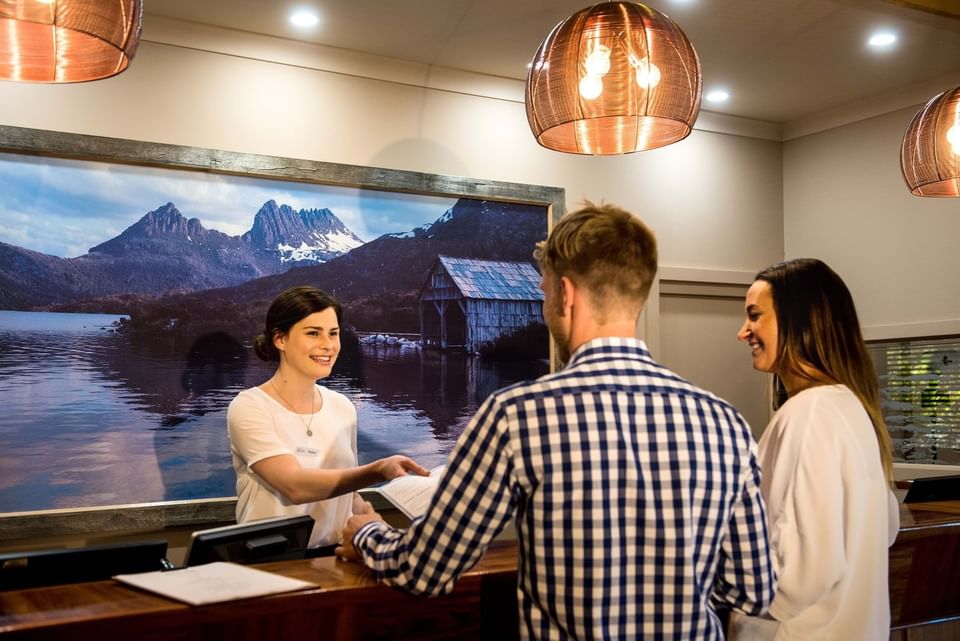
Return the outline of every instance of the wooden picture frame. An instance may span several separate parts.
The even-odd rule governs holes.
[[[544,209],[547,230],[564,212],[564,192],[561,188],[532,185],[288,158],[5,126],[0,126],[0,153],[106,163],[244,177],[387,192],[533,205]],[[0,513],[0,544],[31,538],[197,526],[230,521],[234,518],[235,498],[224,497],[188,500]]]

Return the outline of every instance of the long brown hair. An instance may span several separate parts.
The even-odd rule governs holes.
[[[852,296],[841,278],[826,264],[816,259],[800,258],[774,265],[758,273],[755,279],[765,281],[770,285],[778,327],[777,364],[780,372],[808,380],[814,380],[805,366],[830,382],[845,385],[856,395],[871,419],[877,440],[883,469],[888,483],[893,477],[891,443],[880,406],[877,377],[863,338]]]

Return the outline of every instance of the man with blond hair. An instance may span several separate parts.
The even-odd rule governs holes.
[[[775,584],[769,553],[755,444],[746,423],[733,407],[654,362],[635,329],[658,267],[655,237],[638,218],[612,205],[587,206],[562,218],[534,254],[541,266],[544,315],[564,368],[554,373],[497,391],[484,402],[457,442],[427,513],[404,531],[389,527],[372,511],[349,518],[339,555],[362,559],[380,581],[415,594],[436,595],[450,590],[458,577],[473,566],[499,531],[513,518],[519,542],[518,596],[522,639],[723,639],[717,604],[747,613],[763,612],[773,597]]]

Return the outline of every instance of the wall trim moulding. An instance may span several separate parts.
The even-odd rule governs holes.
[[[934,96],[960,84],[960,72],[955,72],[927,81],[908,86],[896,91],[834,108],[808,117],[795,120],[784,124],[782,140],[787,141],[794,139],[847,125],[908,108],[918,108]]]
[[[756,271],[730,270],[671,266],[661,265],[658,274],[658,279],[662,281],[676,281],[688,283],[704,283],[724,285],[750,285],[754,279]]]
[[[960,319],[945,319],[941,320],[898,324],[867,326],[863,327],[864,339],[868,341],[901,339],[906,338],[919,338],[960,335]]]
[[[660,310],[660,300],[663,295],[707,297],[712,298],[741,298],[754,279],[755,272],[751,271],[714,269],[661,265],[648,295],[647,301],[638,321],[638,335],[643,339],[654,358],[659,358],[661,345],[660,334],[661,315]]]

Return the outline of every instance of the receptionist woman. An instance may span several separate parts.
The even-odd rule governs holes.
[[[428,475],[428,471],[406,456],[395,455],[358,466],[357,447],[357,415],[354,405],[343,395],[316,383],[330,374],[340,350],[341,305],[318,288],[304,286],[287,289],[274,300],[267,312],[263,332],[255,339],[255,352],[260,359],[279,364],[272,377],[258,386],[240,392],[229,405],[227,419],[238,499],[236,514],[238,523],[273,517],[309,514],[315,522],[309,543],[313,555],[332,553],[342,526],[352,512],[354,490],[410,473]]]

